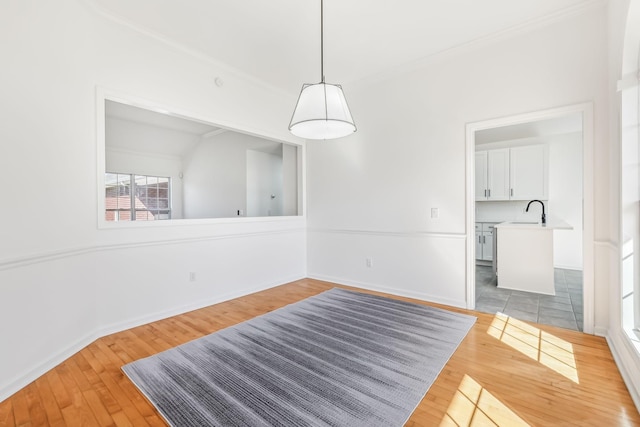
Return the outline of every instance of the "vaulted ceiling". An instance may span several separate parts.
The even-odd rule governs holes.
[[[480,39],[563,15],[597,1],[593,0],[325,0],[325,73],[327,82],[346,84],[392,72],[449,49]],[[295,94],[304,82],[311,83],[320,81],[320,0],[86,0],[107,16],[147,33],[207,56],[266,83]]]

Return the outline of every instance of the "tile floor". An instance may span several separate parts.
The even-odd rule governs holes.
[[[552,325],[579,331],[583,331],[583,313],[582,272],[574,270],[555,269],[555,283],[556,295],[552,296],[512,290],[500,289],[496,287],[496,282],[491,267],[476,266],[476,310],[483,312],[494,313],[498,311],[520,320]]]

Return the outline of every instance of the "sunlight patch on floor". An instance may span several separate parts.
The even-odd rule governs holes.
[[[502,313],[497,313],[494,318],[487,332],[490,335],[536,361],[551,369],[579,385],[578,373],[572,344],[540,329]]]
[[[458,426],[456,427],[479,426],[496,426],[500,427],[507,426],[511,427],[526,426],[530,426],[499,400],[468,375],[465,375],[458,388],[447,410],[447,412],[440,425],[441,427]]]

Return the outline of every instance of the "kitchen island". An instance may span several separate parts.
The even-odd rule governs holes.
[[[572,226],[562,221],[553,221],[546,224],[527,222],[505,222],[495,225],[497,252],[496,263],[497,287],[501,288],[531,292],[550,295],[555,295],[553,253],[553,235],[555,230],[572,230]]]

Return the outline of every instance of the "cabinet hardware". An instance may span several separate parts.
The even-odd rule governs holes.
[[[510,196],[513,196],[513,188],[511,188],[510,191]]]
[[[491,197],[491,190],[490,189],[486,190],[488,191],[488,197]]]

